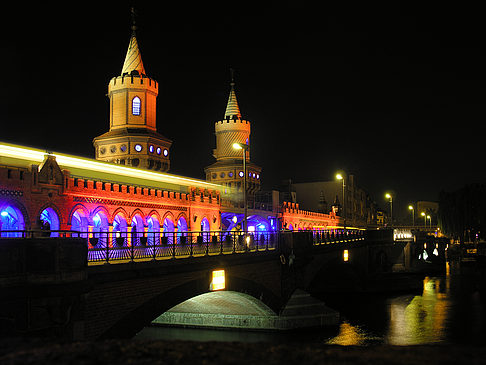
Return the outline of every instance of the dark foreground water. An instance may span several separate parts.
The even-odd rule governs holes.
[[[287,333],[248,332],[242,331],[146,327],[135,338],[146,339],[211,341],[276,342],[314,342],[326,344],[355,345],[388,344],[398,345],[435,344],[440,343],[486,345],[486,277],[484,273],[464,265],[452,264],[447,266],[447,275],[435,277],[425,277],[422,292],[382,295],[325,295],[321,297],[329,306],[338,310],[341,314],[341,322],[339,327]]]

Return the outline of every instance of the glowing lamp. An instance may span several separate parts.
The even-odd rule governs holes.
[[[0,213],[2,217],[5,217],[9,215],[10,214],[6,211],[3,211]]]
[[[413,210],[414,209],[412,205],[409,205],[408,209],[411,210]]]
[[[232,147],[237,150],[241,150],[242,148],[241,144],[239,143],[233,143]]]
[[[237,216],[235,216],[237,215],[233,216],[232,220],[234,224],[235,223],[236,225],[237,221]]]
[[[421,216],[425,216],[425,213],[423,212],[421,212]]]
[[[343,250],[343,260],[344,262],[348,262],[349,258],[349,254],[348,250]]]
[[[212,279],[210,285],[210,290],[213,291],[221,290],[225,289],[225,271],[223,270],[213,270],[212,273]]]
[[[343,178],[342,174],[338,173],[336,175],[336,179],[339,180],[343,180]]]
[[[391,194],[387,193],[386,192],[385,197],[388,199],[392,198]]]

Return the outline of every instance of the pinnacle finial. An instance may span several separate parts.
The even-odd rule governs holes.
[[[229,97],[225,113],[225,119],[240,119],[242,118],[236,98],[236,94],[234,88],[235,84],[234,79],[234,69],[230,68],[231,82],[230,81],[231,88]]]
[[[132,34],[136,34],[135,33],[137,29],[135,15],[136,17],[135,8],[132,6],[130,10],[131,14],[131,21],[132,25],[131,26]]]
[[[235,84],[234,77],[234,69],[232,68],[230,68],[230,74],[231,80],[230,84],[233,88]]]

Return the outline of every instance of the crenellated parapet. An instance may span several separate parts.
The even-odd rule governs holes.
[[[300,229],[305,229],[320,228],[327,229],[335,228],[342,225],[342,219],[334,213],[332,211],[328,214],[315,212],[311,211],[301,210],[298,203],[288,202],[283,202],[281,209],[281,217],[284,227],[295,230]]]

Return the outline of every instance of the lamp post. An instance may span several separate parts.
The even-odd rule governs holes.
[[[385,196],[388,200],[389,198],[390,207],[390,211],[391,225],[393,228],[393,198],[391,194],[390,193],[386,193]]]
[[[409,205],[408,209],[411,210],[412,214],[412,224],[413,222],[412,226],[416,225],[415,224],[414,217],[414,209],[413,205]]]
[[[336,175],[336,179],[342,181],[342,185],[343,201],[343,228],[346,229],[346,192],[345,187],[346,187],[345,183],[345,179],[344,174],[338,173]]]
[[[425,217],[424,218],[424,228],[426,228],[426,223],[427,217],[425,212],[421,212],[421,216]]]
[[[431,216],[429,215],[427,215],[426,218],[427,219],[429,220],[430,227],[431,229]]]
[[[243,189],[244,217],[242,230],[245,232],[248,230],[247,223],[247,196],[246,181],[247,177],[246,160],[246,150],[247,152],[249,146],[247,144],[239,143],[235,142],[232,146],[234,149],[243,151]]]

